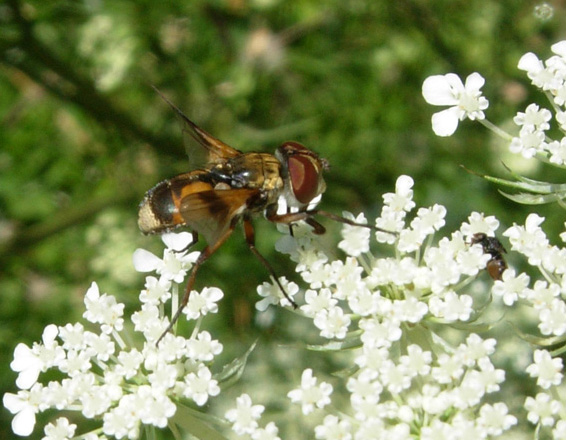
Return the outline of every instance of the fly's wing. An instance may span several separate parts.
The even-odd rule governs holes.
[[[227,159],[241,155],[241,152],[229,146],[200,128],[194,123],[174,104],[170,101],[155,87],[154,89],[161,97],[176,113],[183,120],[183,135],[189,155],[189,161],[190,169],[205,168],[209,164],[222,162]]]
[[[224,234],[231,227],[234,219],[245,211],[248,206],[248,202],[259,195],[259,189],[228,189],[226,190],[213,190],[198,192],[186,195],[181,201],[180,212],[188,226],[193,230],[203,235],[208,245],[213,246]]]

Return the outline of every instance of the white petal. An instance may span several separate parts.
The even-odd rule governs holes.
[[[459,87],[462,91],[464,87],[458,76],[454,74],[448,74],[444,75],[434,75],[427,78],[423,81],[422,92],[423,96],[427,103],[434,105],[454,105],[458,103],[458,100],[454,93],[454,86],[458,86],[459,82]]]
[[[465,88],[467,92],[478,91],[485,84],[485,80],[479,73],[475,72],[471,74],[466,78]]]
[[[37,360],[35,355],[31,349],[27,345],[23,343],[18,343],[14,351],[14,359],[10,364],[10,368],[14,371],[18,372],[23,370],[32,362]]]
[[[552,52],[564,58],[566,58],[566,41],[561,41],[557,43],[551,46],[551,48]]]
[[[26,390],[31,388],[37,381],[38,377],[40,373],[39,363],[36,358],[34,367],[31,365],[26,369],[20,372],[16,380],[16,384],[19,389]]]
[[[395,185],[395,189],[396,193],[398,193],[402,195],[405,195],[410,191],[414,184],[414,181],[412,177],[407,175],[400,175],[396,181]]]
[[[432,119],[432,128],[436,135],[444,137],[452,135],[455,131],[458,125],[459,117],[460,110],[456,107],[452,107],[443,111],[433,114]]]
[[[521,57],[518,63],[518,69],[529,72],[537,72],[543,69],[542,63],[534,53],[528,52]]]
[[[162,235],[162,240],[166,246],[170,249],[177,251],[181,251],[187,248],[192,242],[192,233],[186,232],[179,233],[167,233]]]
[[[49,324],[51,325],[46,326],[42,334],[42,340],[44,344],[46,347],[50,347],[54,341],[57,336],[59,331],[58,330],[57,326],[53,324]]]
[[[100,296],[99,289],[96,282],[93,282],[87,291],[85,295],[85,299],[90,299],[88,300],[96,301]]]
[[[205,287],[202,292],[202,294],[207,300],[208,301],[216,302],[223,298],[223,293],[221,289],[214,287],[211,288]]]
[[[11,393],[5,393],[3,397],[3,406],[7,409],[13,414],[16,414],[22,410],[27,404],[27,402],[24,402],[18,395]]]
[[[12,421],[12,429],[14,433],[20,436],[29,436],[33,432],[34,426],[36,421],[35,412],[31,407],[27,407],[17,414]]]
[[[156,256],[150,252],[144,249],[135,249],[133,256],[133,264],[136,271],[141,272],[149,272],[155,270],[161,264],[161,260]]]

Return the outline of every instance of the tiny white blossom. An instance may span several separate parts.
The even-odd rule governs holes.
[[[100,295],[98,286],[94,281],[86,293],[84,301],[87,310],[83,314],[84,318],[93,323],[101,324],[101,330],[105,333],[109,333],[113,330],[121,331],[123,327],[123,317],[124,304],[117,302],[115,297],[107,294]]]
[[[380,368],[380,381],[388,390],[391,394],[397,394],[410,387],[411,383],[411,374],[403,364],[396,364],[390,360],[385,360]]]
[[[10,367],[13,371],[18,372],[18,377],[15,384],[21,389],[30,389],[36,382],[40,373],[45,371],[53,366],[57,365],[66,357],[63,348],[59,346],[55,339],[58,334],[58,328],[54,325],[48,325],[44,330],[42,336],[42,344],[35,343],[31,349],[23,343],[19,343],[15,348],[13,361],[10,363]]]
[[[538,327],[543,335],[549,335],[562,336],[566,331],[566,305],[562,299],[553,299],[549,306],[541,308],[539,314],[539,323]],[[552,290],[559,290],[559,286],[555,285],[551,285],[556,288]]]
[[[352,440],[352,425],[347,419],[341,420],[336,415],[327,415],[324,419],[322,424],[315,427],[315,438],[323,440]]]
[[[134,268],[139,272],[152,272],[154,271],[165,279],[178,283],[182,282],[188,271],[196,261],[200,252],[193,252],[188,254],[184,251],[180,252],[170,249],[164,249],[163,258],[161,259],[145,249],[137,249],[133,255],[133,260]]]
[[[566,440],[566,421],[564,420],[559,420],[556,424],[556,426],[554,430],[553,428],[552,435],[554,440]]]
[[[524,272],[516,276],[515,269],[510,268],[503,272],[501,280],[496,280],[494,283],[491,291],[496,296],[503,298],[503,303],[508,306],[512,305],[520,298],[525,298],[527,294],[527,290],[530,279]]]
[[[491,260],[491,255],[485,253],[481,245],[477,244],[457,252],[456,260],[458,263],[460,272],[465,275],[474,276],[482,269],[486,267],[486,264]]]
[[[131,319],[135,326],[135,331],[142,332],[148,340],[156,341],[166,329],[168,325],[168,319],[160,315],[159,309],[156,305],[143,304],[140,310],[133,313]]]
[[[302,406],[302,411],[304,415],[311,413],[315,407],[322,408],[330,403],[330,396],[333,390],[332,385],[323,381],[317,386],[317,378],[313,376],[312,369],[307,369],[303,371],[300,388],[295,389],[289,392],[287,396],[290,398],[293,403],[300,403]]]
[[[429,235],[441,229],[445,224],[445,218],[447,211],[445,207],[436,203],[435,205],[430,208],[420,208],[417,212],[417,217],[415,217],[411,223],[412,228],[421,232],[422,234]]]
[[[78,322],[74,324],[67,324],[63,327],[59,327],[59,339],[63,342],[62,347],[66,350],[81,350],[85,348],[86,344],[84,337],[85,330],[83,325]]]
[[[528,413],[527,417],[529,421],[535,425],[539,423],[543,426],[553,426],[555,421],[554,416],[563,408],[559,401],[552,399],[550,395],[546,393],[538,393],[535,398],[529,396],[526,398],[524,406]]]
[[[458,295],[454,292],[450,291],[442,298],[435,296],[429,301],[429,309],[434,316],[445,319],[446,321],[451,322],[459,320],[462,321],[466,321],[469,319],[472,312],[473,299],[468,295]]]
[[[497,436],[517,423],[517,419],[515,416],[508,414],[508,408],[504,403],[498,402],[493,405],[485,404],[480,408],[480,415],[477,422],[485,430],[488,435]]]
[[[545,234],[540,227],[540,225],[545,219],[537,214],[533,213],[527,216],[524,227],[516,224],[504,231],[503,235],[509,238],[513,250],[525,254],[529,259],[529,264],[533,265],[537,265],[541,263],[541,261],[537,256],[536,249],[541,248],[547,249],[548,245],[548,241]]]
[[[258,428],[253,432],[251,436],[252,440],[281,440],[278,434],[278,429],[274,422],[270,422],[263,428]]]
[[[531,158],[535,156],[537,152],[542,151],[546,148],[545,135],[542,131],[531,129],[522,129],[520,132],[518,137],[513,137],[509,146],[509,151],[516,154],[520,153],[525,158]]]
[[[212,379],[212,373],[206,366],[200,366],[197,373],[189,373],[185,378],[186,387],[184,391],[184,396],[193,399],[198,406],[203,406],[208,400],[209,396],[215,396],[220,393],[220,389],[216,380]]]
[[[350,256],[357,257],[364,253],[368,253],[369,249],[370,229],[363,227],[345,224],[342,228],[342,234],[343,240],[339,242],[338,247]],[[367,220],[362,212],[356,218],[351,213],[344,211],[343,214],[344,218],[348,219],[360,224],[367,224]]]
[[[64,417],[59,417],[54,423],[50,423],[45,426],[44,431],[45,435],[41,440],[66,440],[70,439],[74,436],[77,425],[71,424],[68,419]]]
[[[171,286],[171,281],[164,277],[157,278],[152,276],[146,277],[145,289],[141,291],[139,298],[142,303],[148,303],[153,305],[157,305],[161,303],[165,303],[171,296],[170,290]]]
[[[537,280],[532,289],[528,288],[525,291],[525,299],[531,303],[534,309],[539,310],[550,309],[556,306],[556,301],[562,301],[559,299],[560,291],[560,286],[556,285],[556,284],[541,280]]]
[[[313,317],[319,313],[323,311],[327,311],[334,307],[338,303],[338,299],[332,298],[331,290],[327,288],[323,288],[319,290],[314,290],[310,289],[305,292],[305,304],[300,307],[301,311],[308,316]]]
[[[459,379],[464,374],[463,362],[460,356],[454,355],[450,355],[446,353],[442,353],[438,358],[437,362],[437,366],[433,367],[432,372],[432,377],[440,384],[448,384],[455,380]]]
[[[564,84],[565,61],[564,54],[564,40],[551,46],[551,50],[558,56],[552,56],[543,63],[536,55],[530,52],[522,56],[518,65],[519,69],[527,72],[527,76],[532,80],[532,84],[545,91],[549,91],[554,95],[560,97],[561,93],[560,91]],[[555,100],[556,105],[563,105],[564,101],[560,98]]]
[[[346,384],[346,388],[350,393],[350,399],[353,404],[376,404],[380,401],[380,396],[383,390],[383,386],[381,382],[376,379],[376,373],[368,369],[363,369],[357,376],[349,378]]]
[[[315,326],[321,330],[320,335],[325,338],[330,339],[334,338],[339,339],[344,339],[351,321],[350,317],[344,313],[343,309],[339,307],[333,307],[327,311],[324,310],[316,314],[313,323],[314,321]]]
[[[429,440],[446,439],[450,439],[456,437],[456,433],[454,428],[453,428],[447,423],[435,418],[430,423],[430,425],[421,427],[420,440]]]
[[[116,366],[116,370],[117,374],[122,375],[125,379],[129,379],[135,376],[140,366],[144,359],[142,354],[136,349],[132,349],[128,352],[122,350],[118,355],[118,363]]]
[[[257,421],[261,416],[265,408],[261,405],[253,405],[250,397],[246,394],[243,394],[236,399],[236,408],[231,409],[226,412],[225,417],[227,420],[233,423],[232,429],[237,435],[252,434],[257,429],[258,425]]]
[[[164,393],[175,385],[178,373],[177,365],[169,364],[165,364],[163,365],[159,365],[158,368],[153,369],[147,376],[148,381],[151,385],[152,389],[160,393]]]
[[[437,113],[432,116],[432,121],[433,131],[439,136],[449,136],[453,134],[458,126],[458,122],[467,118],[472,120],[485,118],[483,110],[487,109],[489,104],[487,99],[483,97],[480,90],[486,81],[479,73],[475,72],[467,76],[465,85],[456,74],[451,73],[444,75],[436,75],[428,77],[424,82],[422,88],[422,93],[427,103],[434,105],[447,106],[452,106],[447,109]]]
[[[392,209],[387,205],[384,205],[380,216],[376,218],[375,225],[379,230],[375,232],[376,242],[393,245],[397,237],[393,234],[382,231],[401,232],[405,224],[406,211],[396,211]]]
[[[422,245],[427,235],[423,229],[403,229],[399,236],[397,247],[400,252],[407,253],[414,252],[418,250]]]
[[[532,377],[537,379],[537,385],[544,389],[548,389],[553,385],[558,385],[561,383],[563,376],[562,372],[563,366],[562,358],[552,358],[551,354],[546,350],[535,350],[533,357],[535,361],[527,367],[526,372]]]
[[[192,291],[189,302],[182,312],[187,315],[187,319],[196,319],[209,313],[217,313],[218,309],[218,301],[223,298],[224,294],[219,288],[213,287],[205,287],[202,292]]]
[[[460,230],[464,236],[470,239],[474,234],[479,233],[484,233],[488,236],[493,236],[495,232],[499,226],[499,221],[493,216],[485,216],[485,214],[477,212],[472,212],[468,217],[467,222],[462,223]]]
[[[382,196],[385,204],[388,208],[395,212],[399,212],[403,211],[408,212],[414,208],[416,204],[412,199],[413,197],[413,192],[412,188],[414,184],[414,180],[410,176],[402,175],[396,180],[395,189],[395,193],[387,193]]]
[[[471,367],[477,364],[481,359],[486,359],[495,352],[496,340],[492,338],[484,340],[478,335],[472,332],[466,339],[465,343],[462,343],[457,349],[458,354],[466,366]]]
[[[202,331],[197,335],[196,339],[193,338],[187,341],[187,348],[191,359],[202,362],[207,362],[212,361],[215,356],[222,352],[222,344],[217,340],[212,340],[212,337],[210,333],[206,331]]]
[[[94,357],[100,361],[108,361],[109,357],[114,354],[115,348],[115,344],[107,334],[103,333],[99,335],[95,333],[91,332],[85,332],[84,335],[86,345],[85,350],[89,357]]]
[[[75,351],[74,350],[67,352],[66,358],[61,362],[59,366],[59,370],[65,373],[71,377],[87,372],[92,366],[90,357],[86,351]]]
[[[276,282],[270,283],[264,282],[263,284],[257,287],[257,292],[263,299],[257,302],[255,305],[256,310],[260,311],[264,311],[271,305],[279,304],[284,307],[291,305],[279,287]],[[285,289],[287,294],[292,298],[298,293],[299,289],[298,285],[296,283],[287,281],[286,277],[280,277],[279,280]]]
[[[537,104],[531,103],[526,109],[524,113],[520,112],[513,118],[514,123],[522,127],[522,129],[535,130],[548,130],[550,126],[549,122],[552,116],[551,112],[543,107],[541,110]]]
[[[426,303],[420,301],[413,297],[410,297],[404,300],[395,300],[393,303],[393,308],[394,312],[400,321],[408,322],[414,324],[420,322],[428,312],[428,307]]]
[[[407,347],[407,354],[400,357],[400,363],[404,366],[407,373],[413,375],[426,375],[431,371],[432,353],[429,351],[425,351],[419,346],[415,344],[412,344]]]
[[[546,147],[550,154],[549,161],[554,164],[562,165],[566,164],[566,137],[564,137],[559,141],[553,141],[547,144]]]
[[[395,341],[399,340],[402,335],[402,331],[400,327],[400,323],[398,321],[387,319],[380,321],[376,319],[362,319],[359,323],[359,328],[364,331],[361,336],[361,340],[364,345],[370,347],[389,347]]]

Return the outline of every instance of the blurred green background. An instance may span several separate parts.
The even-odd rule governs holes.
[[[486,117],[503,127],[530,102],[546,103],[516,67],[521,54],[533,50],[542,60],[550,56],[550,45],[566,37],[566,11],[564,2],[549,2],[551,15],[542,2],[507,0],[463,1],[288,0],[142,1],[6,0],[0,8],[0,391],[14,391],[15,374],[8,369],[16,343],[37,341],[48,322],[61,325],[81,319],[84,294],[93,280],[133,311],[145,276],[134,273],[130,256],[137,246],[161,252],[160,238],[142,236],[137,229],[137,206],[145,191],[161,180],[187,170],[187,160],[178,119],[150,86],[155,85],[200,126],[237,149],[271,151],[284,140],[296,140],[317,151],[332,163],[321,208],[335,213],[364,211],[375,218],[381,206],[381,193],[392,191],[397,175],[408,174],[415,178],[418,207],[439,203],[449,208],[447,231],[452,231],[474,210],[496,215],[503,223],[501,231],[514,222],[522,223],[529,210],[504,199],[493,185],[465,172],[460,165],[481,173],[504,176],[502,161],[519,172],[552,180],[554,170],[530,166],[507,153],[506,148],[479,125],[465,120],[452,138],[436,138],[431,131],[430,116],[439,109],[426,105],[420,92],[423,79],[432,74],[455,72],[463,78],[475,70],[486,78],[484,93],[491,102]],[[258,329],[253,320],[253,305],[258,298],[254,287],[269,279],[263,267],[252,257],[239,230],[203,268],[195,286],[218,285],[226,294],[214,326],[229,339],[247,344],[255,338],[278,340],[287,327],[278,310],[270,330]],[[279,273],[297,281],[292,265],[272,248],[279,235],[273,224],[257,219],[257,245]],[[549,234],[553,240],[565,220],[556,206],[536,208],[547,220]],[[0,412],[0,438],[11,438],[8,412]],[[337,243],[339,226],[328,225],[330,242]]]

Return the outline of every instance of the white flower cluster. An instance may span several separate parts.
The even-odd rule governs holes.
[[[168,333],[157,346],[156,341],[169,324],[160,311],[163,302],[171,296],[171,289],[181,282],[196,256],[167,248],[162,259],[142,250],[137,250],[134,258],[137,269],[143,271],[156,270],[160,277],[147,276],[145,289],[140,294],[142,308],[130,317],[134,325],[134,335],[126,332],[123,315],[124,305],[117,302],[114,296],[100,293],[97,284],[93,283],[86,293],[84,319],[89,322],[88,329],[81,323],[68,324],[60,327],[50,325],[45,328],[41,343],[35,343],[31,348],[21,343],[16,347],[11,368],[18,373],[16,384],[20,390],[17,394],[5,393],[3,400],[4,406],[14,414],[12,429],[17,435],[26,436],[33,432],[37,413],[50,409],[80,412],[85,418],[100,421],[100,429],[80,435],[87,440],[114,438],[138,439],[142,425],[160,428],[166,427],[176,413],[178,403],[191,401],[198,406],[206,404],[210,396],[218,396],[220,389],[208,366],[222,350],[222,345],[206,331],[199,331],[201,317],[218,309],[216,303],[224,294],[217,288],[206,288],[201,292],[193,292],[191,307],[186,310],[189,319],[199,319],[190,339]],[[76,426],[64,418],[60,418],[45,427],[45,440],[62,440],[75,436]],[[58,371],[63,378],[42,383],[40,375],[49,371]],[[186,236],[166,236],[166,241],[184,240]],[[143,341],[132,347],[124,341]],[[177,242],[177,248],[184,247]]]
[[[450,136],[455,132],[459,121],[466,119],[478,120],[501,136],[510,141],[509,150],[514,153],[519,153],[527,159],[537,155],[551,163],[561,166],[566,164],[566,136],[557,140],[550,137],[548,133],[553,115],[551,111],[534,103],[527,106],[524,112],[518,112],[513,121],[518,127],[518,134],[514,136],[507,133],[485,120],[484,110],[488,107],[488,100],[480,94],[485,81],[479,73],[475,72],[468,76],[464,85],[459,77],[452,73],[431,76],[424,81],[422,91],[425,100],[431,105],[452,106],[432,116],[432,129],[438,136]],[[521,57],[517,67],[526,72],[533,85],[543,91],[548,97],[554,113],[554,119],[561,132],[566,132],[566,41],[562,41],[551,46],[554,55],[543,62],[534,54],[529,52]]]
[[[370,252],[371,233],[368,228],[344,225],[339,247],[348,254],[345,260],[331,260],[316,247],[313,236],[294,229],[294,237],[282,237],[277,247],[291,256],[308,288],[305,293],[305,303],[299,310],[312,319],[322,338],[330,339],[328,350],[357,346],[352,370],[357,370],[345,382],[350,404],[349,408],[340,408],[341,414],[327,415],[315,431],[316,439],[382,439],[418,437],[423,438],[458,438],[459,432],[471,433],[469,438],[480,439],[501,434],[517,422],[504,403],[484,403],[485,396],[498,391],[505,378],[504,371],[495,368],[490,359],[495,350],[495,339],[482,340],[477,334],[471,334],[459,345],[451,348],[429,329],[433,326],[467,321],[474,316],[473,298],[465,289],[491,259],[479,244],[471,244],[471,237],[478,232],[493,236],[500,223],[493,217],[474,212],[460,229],[432,246],[432,237],[445,223],[446,210],[440,205],[418,209],[411,220],[408,215],[416,208],[413,199],[413,179],[403,175],[397,180],[395,193],[384,194],[384,208],[375,225],[397,234],[375,233],[377,241],[386,245],[393,239],[395,257],[378,258]],[[330,405],[333,386],[326,382],[318,382],[311,369],[303,371],[300,387],[289,392],[288,397],[301,406],[304,416]],[[264,285],[257,289],[264,295],[273,290]],[[365,218],[360,214],[354,221],[365,224]],[[416,337],[416,332],[428,336]]]
[[[526,368],[526,372],[535,380],[540,392],[525,399],[524,408],[527,412],[527,420],[536,426],[536,438],[566,439],[565,401],[559,397],[563,379],[563,362],[560,356],[566,344],[566,248],[551,244],[541,226],[545,218],[534,213],[528,215],[524,225],[515,224],[503,233],[509,240],[512,251],[522,254],[533,269],[530,277],[525,273],[517,273],[512,267],[503,272],[500,280],[495,280],[491,293],[516,312],[520,307],[527,308],[529,321],[523,324],[527,327],[537,326],[542,337],[531,335],[522,337],[543,346],[552,347],[554,351],[534,350],[533,363]],[[527,158],[535,158],[561,169],[566,163],[566,135],[555,141],[549,134],[553,119],[559,133],[566,134],[566,40],[550,46],[554,55],[542,62],[533,52],[522,55],[517,68],[526,72],[533,85],[543,91],[549,100],[552,112],[533,103],[513,118],[513,122],[518,126],[518,135],[514,137],[471,111],[476,107],[484,109],[485,102],[478,89],[484,82],[477,72],[467,78],[475,78],[474,83],[464,86],[454,78],[455,74],[439,75],[428,78],[423,84],[423,96],[428,103],[435,105],[454,105],[461,109],[460,118],[478,119],[484,125],[508,141],[511,152],[520,154]],[[518,178],[523,189],[535,194],[531,199],[524,194],[516,199],[526,203],[563,202],[563,185],[553,185],[522,178]],[[453,134],[457,127],[458,120],[454,121],[454,111],[446,110],[433,115],[433,129],[437,135],[446,136]],[[448,102],[446,93],[450,84],[460,84],[452,95],[452,101]],[[473,95],[477,101],[471,106],[466,99]],[[540,279],[530,280],[538,271]],[[561,234],[562,240],[566,242],[566,232]],[[438,96],[446,97],[443,102]]]
[[[331,261],[305,227],[299,226],[279,240],[276,247],[290,255],[307,286],[299,312],[312,321],[321,338],[329,340],[319,348],[326,351],[350,349],[352,365],[343,385],[336,387],[309,368],[303,371],[300,385],[287,393],[290,403],[298,404],[304,417],[318,416],[330,406],[343,406],[322,419],[313,430],[315,439],[349,439],[354,440],[404,438],[451,438],[464,431],[475,439],[499,436],[518,421],[505,404],[485,396],[499,391],[505,379],[504,371],[493,366],[496,342],[469,332],[454,346],[441,336],[447,325],[464,325],[480,316],[472,294],[476,278],[493,257],[479,243],[471,244],[476,233],[492,237],[500,224],[494,217],[473,212],[460,228],[434,245],[433,237],[444,226],[446,211],[441,205],[417,209],[413,197],[413,179],[402,175],[396,182],[395,192],[383,195],[384,207],[375,224],[381,229],[373,235],[380,247],[391,248],[393,257],[376,257],[371,250],[372,234],[368,228],[344,225],[339,246],[348,256]],[[196,323],[190,338],[167,334],[157,346],[156,342],[170,322],[162,315],[163,303],[177,296],[177,289],[198,256],[184,251],[191,234],[166,235],[163,259],[141,249],[134,253],[134,264],[138,271],[157,273],[148,277],[140,295],[141,309],[132,314],[130,325],[123,315],[124,306],[92,284],[85,297],[87,327],[81,323],[46,327],[41,341],[30,347],[18,344],[11,367],[17,374],[18,394],[4,394],[3,405],[15,415],[11,426],[17,435],[29,435],[34,428],[36,414],[45,410],[76,411],[101,423],[97,430],[79,434],[86,440],[138,438],[142,428],[162,428],[176,424],[176,416],[185,400],[201,406],[221,391],[209,367],[223,346],[200,327],[203,316],[216,312],[223,292],[213,287],[193,293],[184,314]],[[562,294],[566,270],[564,249],[550,245],[540,227],[543,218],[532,215],[523,226],[515,225],[503,233],[509,238],[513,250],[524,254],[547,278],[530,286],[530,277],[508,268],[494,284],[491,292],[510,307],[519,300],[539,312],[540,332],[557,338],[566,332]],[[566,439],[566,422],[557,421],[564,407],[550,392],[563,383],[562,361],[545,350],[535,350],[533,363],[526,369],[541,391],[523,403],[530,422],[554,427],[555,437]],[[272,422],[259,426],[264,406],[252,404],[250,396],[243,393],[225,416],[236,435],[257,440],[279,440],[279,428]],[[67,440],[76,435],[77,426],[62,416],[46,426],[44,440]],[[257,288],[262,298],[255,306],[260,310],[287,301],[273,284],[265,283]],[[349,405],[333,397],[334,389],[347,390]],[[281,280],[291,295],[297,296],[298,285]],[[47,371],[59,371],[60,380],[43,380]],[[346,215],[360,223],[366,222],[364,215]],[[124,342],[138,339],[138,345]]]

